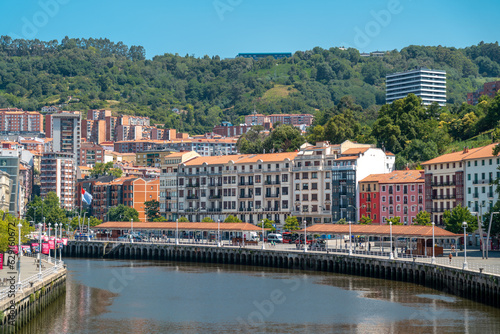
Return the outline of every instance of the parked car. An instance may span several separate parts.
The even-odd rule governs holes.
[[[271,233],[269,235],[268,233],[267,240],[268,242],[283,243],[283,236],[281,234]]]
[[[304,237],[303,235],[299,235],[301,236],[299,237],[294,241],[296,245],[297,244],[304,244]],[[312,236],[310,239],[309,236],[307,239],[307,243],[308,245],[312,243]]]

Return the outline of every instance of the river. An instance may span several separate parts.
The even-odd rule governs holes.
[[[20,333],[239,333],[467,333],[500,333],[500,310],[414,284],[338,274],[230,265],[151,261],[83,259],[67,259],[68,272],[67,292],[24,328]]]

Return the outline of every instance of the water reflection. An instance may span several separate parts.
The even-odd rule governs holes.
[[[67,285],[67,293],[21,331],[24,333],[231,333],[327,333],[336,332],[359,333],[413,333],[500,332],[500,311],[487,306],[412,284],[352,276],[288,270],[225,265],[101,260],[71,259],[67,261],[70,270]]]

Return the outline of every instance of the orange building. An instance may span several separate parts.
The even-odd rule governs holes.
[[[123,182],[123,197],[124,205],[135,208],[139,213],[139,219],[142,221],[146,221],[145,210],[145,202],[153,200],[159,201],[159,188],[160,182],[159,178],[150,180],[146,180],[141,178],[135,179],[129,179]]]

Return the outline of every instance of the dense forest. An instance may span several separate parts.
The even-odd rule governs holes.
[[[464,105],[466,94],[481,87],[484,82],[496,80],[500,75],[500,48],[498,43],[483,43],[465,48],[413,46],[387,52],[383,57],[361,57],[358,50],[334,48],[324,49],[317,47],[312,50],[295,52],[291,58],[276,60],[270,57],[259,61],[243,58],[227,59],[205,56],[200,58],[167,54],[146,59],[143,46],[129,46],[106,39],[71,39],[66,37],[61,41],[15,40],[3,35],[0,39],[0,107],[18,107],[27,110],[40,110],[42,106],[63,104],[67,110],[110,109],[117,114],[133,114],[152,117],[153,122],[194,134],[205,133],[222,121],[242,124],[243,116],[255,110],[261,113],[313,113],[317,118],[306,139],[312,142],[325,139],[334,142],[349,139],[375,143],[401,155],[400,164],[414,161],[444,152],[456,141],[466,141],[484,133],[491,140],[491,132],[499,120],[499,102],[485,99],[477,106]],[[385,106],[385,74],[411,69],[416,67],[447,70],[447,107],[432,106],[424,109],[415,96]],[[421,150],[429,153],[423,157],[414,155]],[[247,150],[252,150],[251,145],[245,144]]]

